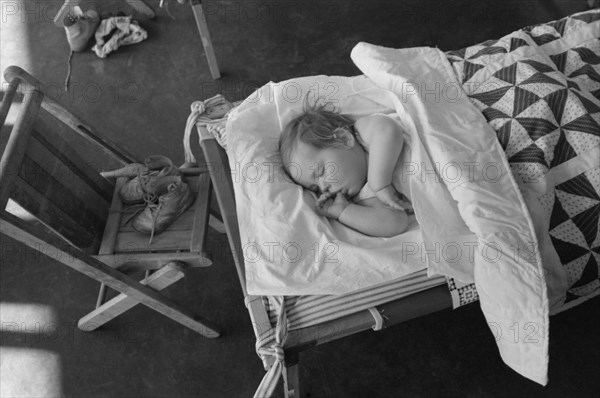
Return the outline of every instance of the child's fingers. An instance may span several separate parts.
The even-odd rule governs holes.
[[[396,195],[391,195],[391,197],[385,198],[387,199],[383,202],[387,205],[396,210],[402,211],[406,210],[405,209],[400,198]]]
[[[391,192],[389,189],[385,191],[378,191],[379,195],[377,195],[382,202],[386,205],[396,210],[403,211],[406,209],[402,206],[402,201],[398,194],[395,190]]]
[[[319,207],[323,207],[323,206],[330,198],[326,196],[323,195],[317,199],[317,206]]]
[[[399,203],[397,202],[391,202],[387,204],[389,206],[396,210],[403,211],[406,209]]]
[[[320,195],[320,196],[317,200],[317,204],[318,206],[322,206],[326,201],[333,197],[333,195],[329,192],[324,192],[324,193]]]

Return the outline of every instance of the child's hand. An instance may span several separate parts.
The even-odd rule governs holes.
[[[405,211],[407,206],[406,205],[407,202],[402,201],[399,194],[391,184],[375,192],[375,194],[380,201],[386,205],[396,210]]]
[[[324,192],[317,200],[317,204],[316,211],[319,215],[328,217],[329,218],[338,219],[346,207],[350,204],[346,197],[343,194],[339,193],[334,197],[334,195],[328,192]]]

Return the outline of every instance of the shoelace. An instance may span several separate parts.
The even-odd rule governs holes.
[[[162,205],[159,201],[159,198],[157,194],[148,190],[148,185],[151,183],[150,174],[142,174],[138,168],[137,173],[137,177],[140,182],[140,186],[142,190],[142,198],[144,203],[130,206],[127,210],[123,210],[124,213],[131,213],[124,221],[121,225],[125,225],[147,208],[149,208],[152,215],[151,236],[150,234],[149,245],[152,243],[157,219]]]
[[[156,223],[162,206],[162,204],[158,199],[158,195],[151,193],[144,195],[144,200],[152,216],[151,232],[148,245],[149,243],[149,246],[152,242],[155,230]]]
[[[159,7],[161,8],[165,8],[166,13],[174,20],[175,20],[175,17],[170,13],[169,8],[169,2],[168,0],[165,2],[164,0],[160,0]]]

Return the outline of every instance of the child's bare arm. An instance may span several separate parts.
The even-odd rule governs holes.
[[[398,235],[406,231],[409,223],[407,214],[403,211],[398,211],[386,206],[376,198],[371,198],[380,204],[376,206],[369,206],[357,204],[350,204],[342,213],[338,219],[340,222],[366,235],[377,237],[390,237]]]
[[[372,198],[359,202],[362,204],[354,204],[347,201],[342,194],[338,194],[335,198],[325,198],[317,202],[317,213],[337,220],[349,227],[366,235],[378,237],[389,237],[397,235],[405,231],[408,226],[408,215],[403,211],[398,211],[386,206],[376,198]]]
[[[403,145],[403,138],[402,131],[399,125],[388,117],[381,115],[372,115],[358,120],[355,125],[358,133],[366,145],[369,153],[368,176],[368,182],[369,186],[383,203],[396,209],[401,209],[398,203],[399,199],[395,193],[392,184],[393,173],[398,162]]]

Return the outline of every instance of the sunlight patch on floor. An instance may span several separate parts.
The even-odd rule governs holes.
[[[28,347],[29,345],[38,346],[45,341],[50,340],[57,333],[56,315],[53,308],[44,304],[0,302],[0,397],[55,397],[62,396],[62,381],[60,355],[50,350]]]
[[[8,333],[43,333],[45,329],[56,324],[56,315],[53,308],[46,305],[34,303],[26,303],[0,302],[0,330],[3,334]]]
[[[15,397],[58,397],[62,396],[61,380],[61,366],[59,354],[46,350],[27,348],[19,348],[0,346],[0,396],[4,398]]]
[[[0,71],[4,71],[9,65],[18,65],[27,70],[31,69],[31,58],[29,53],[28,32],[28,22],[35,17],[40,17],[31,14],[31,10],[26,9],[24,4],[16,1],[2,1],[0,4],[1,9],[0,16]],[[3,76],[2,81],[3,86],[6,84]]]

